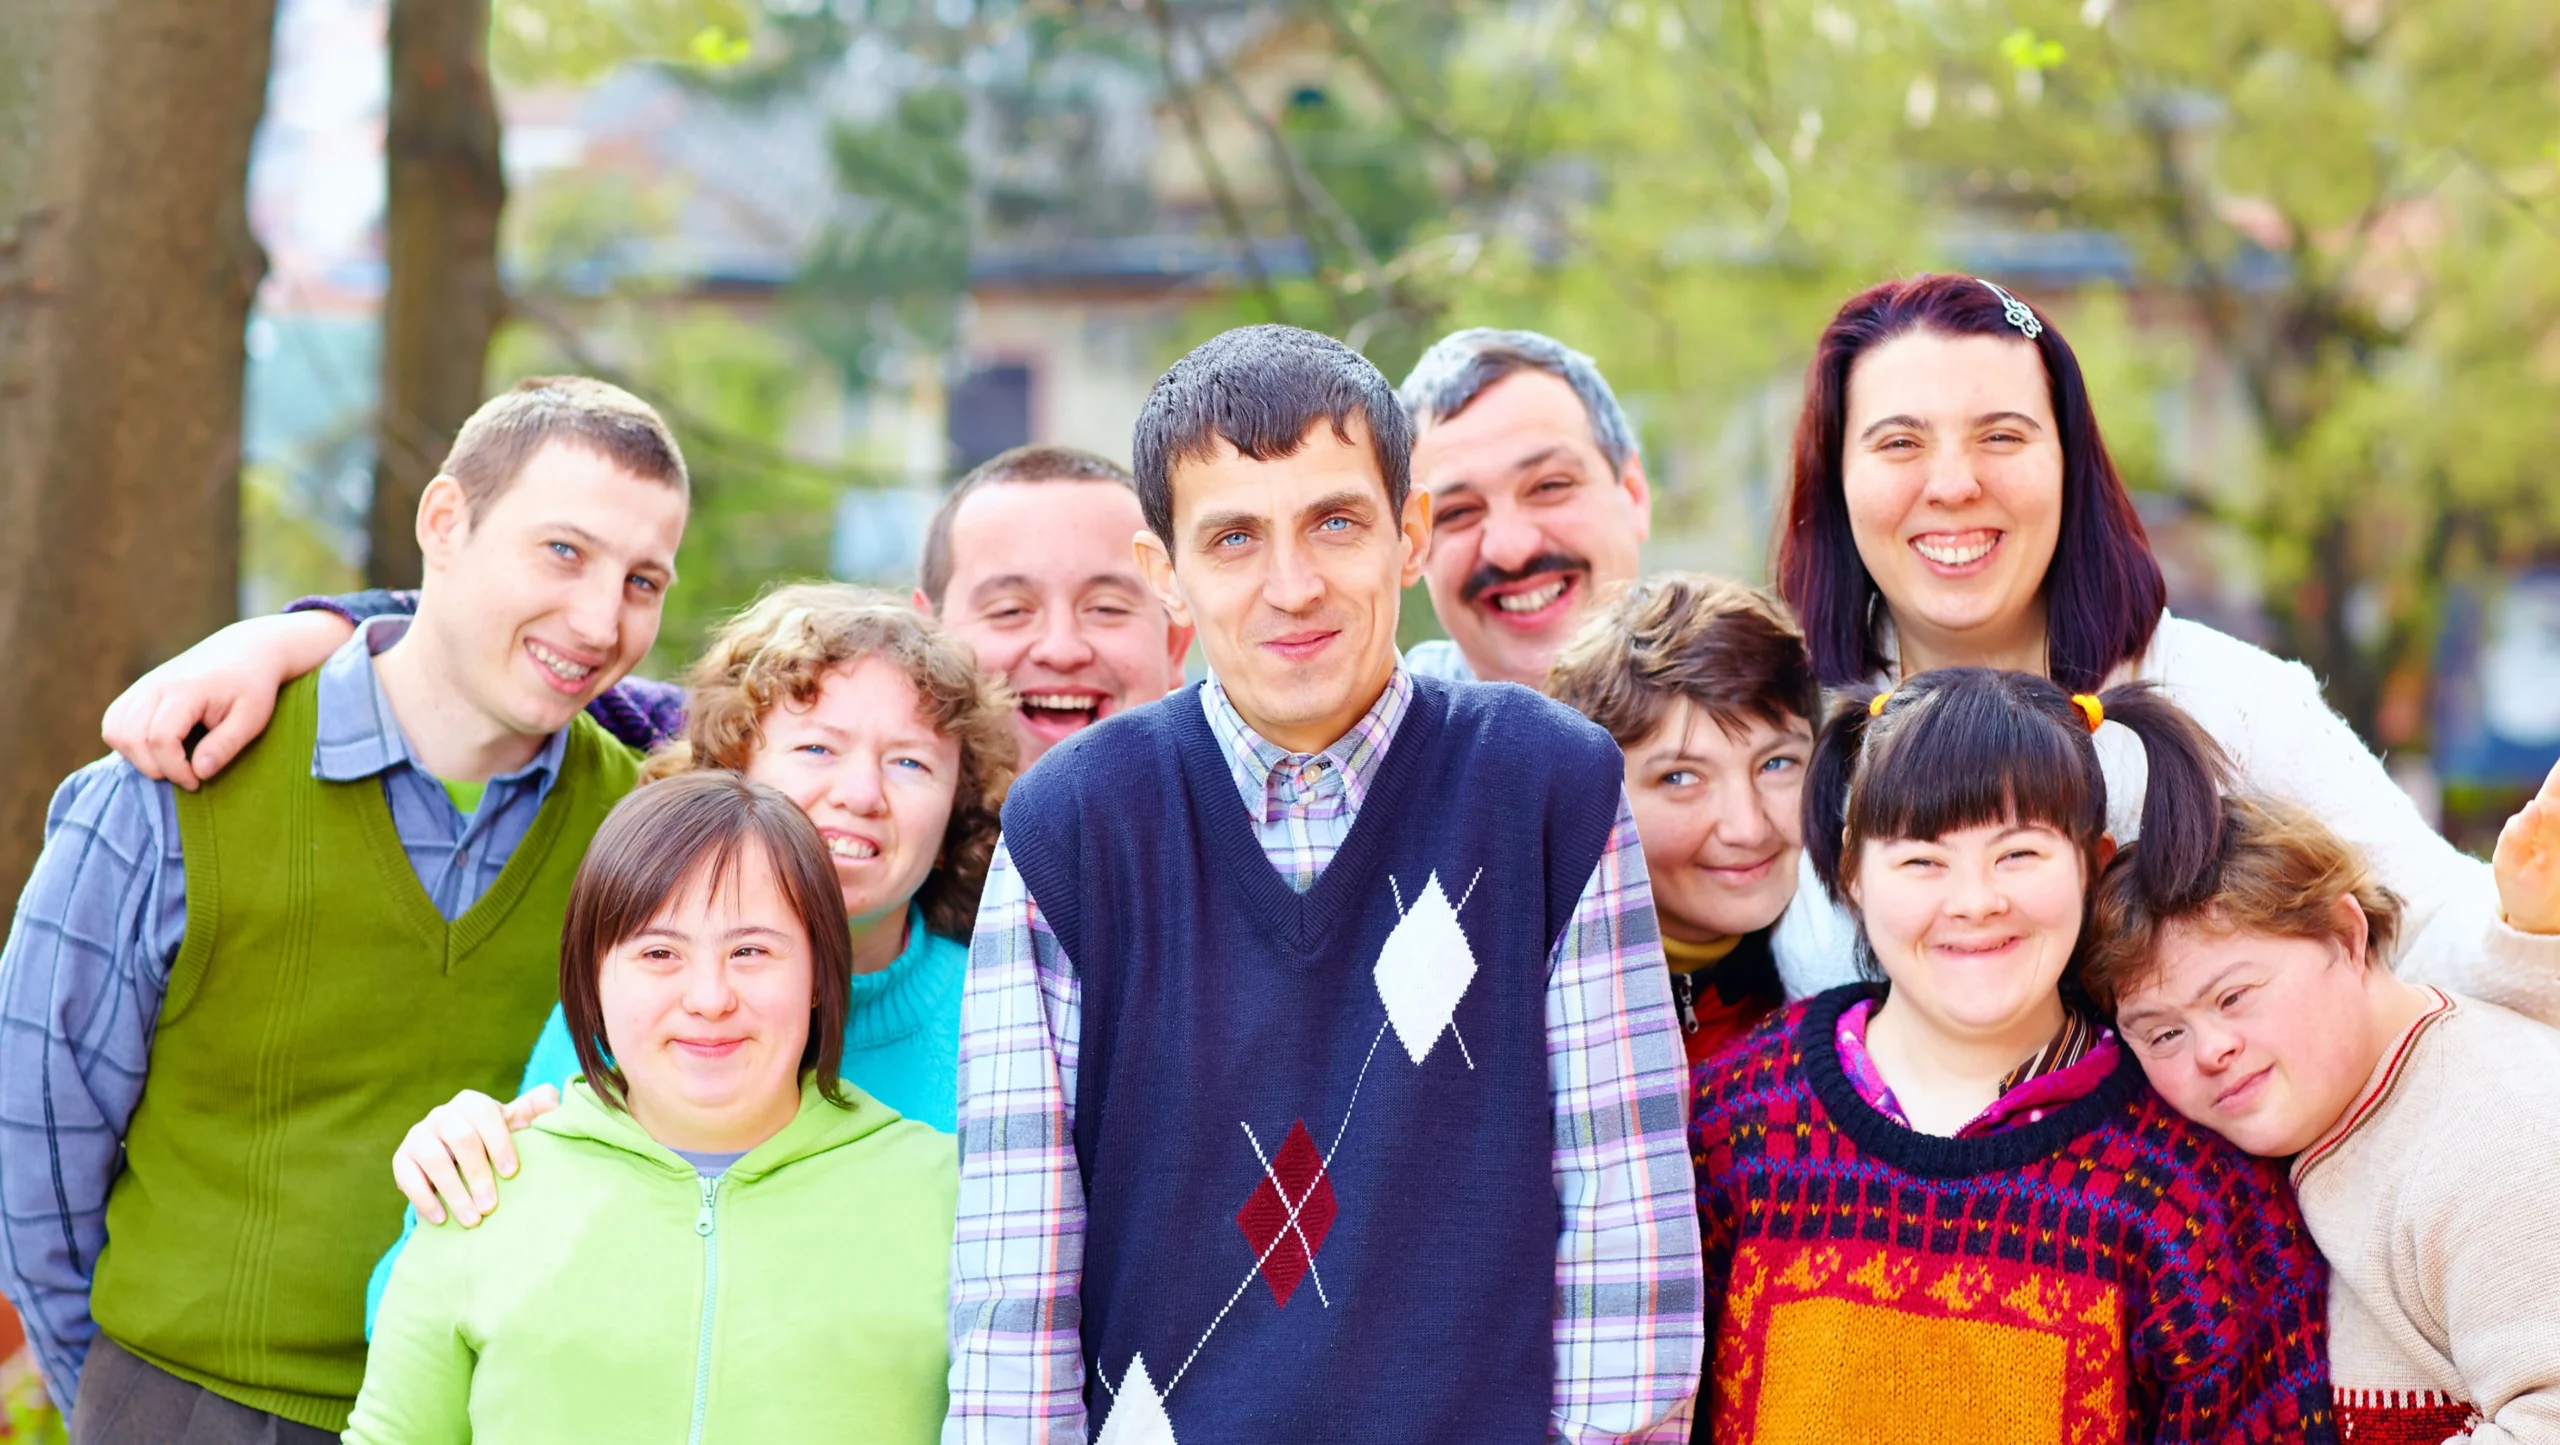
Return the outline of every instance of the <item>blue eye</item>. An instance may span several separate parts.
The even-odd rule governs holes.
[[[1239,531],[1232,531],[1221,535],[1212,543],[1213,547],[1225,547],[1232,543],[1239,544],[1250,539],[1247,533]]]
[[[1348,528],[1351,524],[1349,518],[1338,516],[1333,516],[1322,520],[1318,525],[1319,530],[1339,532]]]
[[[897,758],[891,760],[892,766],[900,767],[918,771],[927,771],[926,766],[921,760],[910,758]]]
[[[579,555],[575,547],[564,542],[554,541],[546,544],[557,558],[567,561],[577,561]]]
[[[659,589],[658,584],[652,579],[635,575],[627,579],[631,586],[645,594],[655,594]]]

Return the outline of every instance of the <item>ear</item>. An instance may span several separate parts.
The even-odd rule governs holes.
[[[472,521],[470,504],[458,481],[440,473],[424,488],[418,508],[415,529],[423,564],[429,570],[444,571],[469,536]]]
[[[1650,484],[1640,454],[1631,453],[1620,475],[1620,484],[1628,494],[1635,512],[1637,538],[1641,542],[1649,537],[1652,500]]]
[[[1175,629],[1183,632],[1186,648],[1189,632],[1196,624],[1188,609],[1175,575],[1174,561],[1164,541],[1149,528],[1141,528],[1132,539],[1137,563],[1150,589],[1165,608]]]
[[[1398,524],[1406,549],[1400,565],[1400,585],[1405,588],[1413,586],[1421,577],[1431,542],[1432,497],[1420,488],[1409,488]]]
[[[911,606],[919,613],[930,617],[938,615],[938,608],[920,587],[911,592]]]
[[[2093,850],[2095,866],[2091,881],[2094,887],[2097,875],[2102,875],[2115,859],[2119,851],[2118,844],[2111,834],[2102,833]]]
[[[2360,903],[2352,893],[2341,894],[2333,906],[2337,930],[2337,938],[2349,962],[2361,972],[2368,966],[2368,920]]]
[[[1176,690],[1182,685],[1183,667],[1192,643],[1195,629],[1190,623],[1167,617],[1167,655]]]

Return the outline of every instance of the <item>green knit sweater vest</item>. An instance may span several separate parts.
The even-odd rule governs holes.
[[[572,725],[562,769],[530,831],[485,897],[449,924],[426,895],[399,841],[379,777],[336,783],[313,778],[317,684],[308,676],[285,689],[267,733],[199,792],[175,794],[186,869],[188,924],[152,1044],[149,1075],[126,1139],[126,1166],[112,1188],[91,1302],[100,1330],[145,1360],[236,1402],[331,1432],[343,1430],[364,1373],[363,1299],[368,1270],[401,1231],[402,1201],[391,1180],[389,1159],[408,1127],[465,1087],[505,1097],[557,996],[558,948],[572,876],[602,817],[636,782],[637,758],[582,715]]]

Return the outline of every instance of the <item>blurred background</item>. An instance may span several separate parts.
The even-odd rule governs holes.
[[[670,676],[710,623],[777,577],[824,574],[906,586],[939,487],[1006,446],[1062,441],[1121,458],[1145,388],[1190,343],[1237,322],[1278,318],[1343,336],[1396,379],[1433,337],[1462,324],[1534,326],[1593,354],[1638,419],[1659,498],[1649,561],[1760,578],[1809,343],[1838,300],[1881,276],[1952,267],[1995,278],[2056,315],[2088,366],[2106,430],[2170,572],[2173,607],[2311,664],[2340,710],[2451,835],[2481,849],[2560,747],[2560,8],[2545,0],[322,0],[318,0],[0,0],[0,669],[0,886],[15,896],[55,782],[98,749],[97,712],[123,683],[221,623],[309,592],[414,582],[413,503],[460,418],[520,373],[569,368],[618,380],[664,407],[694,463],[697,507],[652,673]],[[1407,640],[1435,631],[1417,592]]]

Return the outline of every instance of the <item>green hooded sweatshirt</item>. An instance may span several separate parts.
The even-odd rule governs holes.
[[[420,1227],[390,1279],[346,1445],[434,1442],[545,1445],[555,1442],[872,1442],[929,1445],[938,1439],[946,1402],[947,1273],[957,1195],[954,1141],[852,1090],[852,1108],[830,1105],[806,1079],[793,1122],[711,1181],[577,1082],[557,1109],[517,1137],[522,1167],[499,1208],[476,1228]]]

